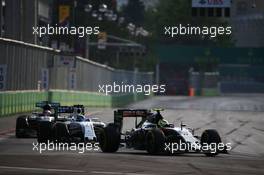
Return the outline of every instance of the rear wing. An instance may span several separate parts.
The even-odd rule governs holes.
[[[123,118],[130,117],[134,117],[135,119],[135,127],[137,124],[137,118],[140,117],[142,118],[142,121],[145,121],[148,115],[149,116],[151,113],[151,111],[147,109],[119,109],[115,111],[114,112],[114,124],[118,127],[120,131],[122,130],[123,122]]]
[[[81,109],[81,112],[84,116],[85,114],[85,109],[84,105],[78,105],[80,104],[76,105],[73,105],[74,108],[78,108]]]
[[[45,108],[45,107],[50,105],[51,108],[56,108],[60,106],[60,103],[55,102],[43,101],[42,102],[38,102],[34,105],[37,107],[41,108]]]
[[[73,113],[78,109],[82,110],[81,111],[81,115],[82,113],[84,116],[85,111],[85,107],[82,105],[76,105],[72,106],[60,106],[56,108],[56,111],[59,115],[59,113]]]

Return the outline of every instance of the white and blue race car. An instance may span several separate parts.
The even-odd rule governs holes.
[[[35,106],[38,108],[40,108],[43,110],[40,112],[32,112],[32,114],[28,115],[22,115],[17,117],[16,122],[16,137],[19,138],[33,138],[37,136],[37,132],[38,128],[40,122],[44,121],[53,122],[55,119],[55,115],[52,111],[60,106],[60,103],[56,103],[47,101],[43,101],[41,102],[37,102]]]
[[[74,106],[59,106],[56,110],[57,114],[54,121],[43,121],[39,123],[38,136],[38,142],[45,142],[49,141],[60,142],[89,142],[96,141],[98,137],[97,133],[98,133],[101,128],[105,127],[105,124],[98,119],[93,117],[85,116],[84,111],[84,105],[76,105]]]

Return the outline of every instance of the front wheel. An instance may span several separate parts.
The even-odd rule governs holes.
[[[165,142],[165,136],[163,132],[159,129],[155,128],[156,129],[153,129],[147,132],[146,137],[146,148],[148,153],[151,154],[157,154],[163,152],[164,152]]]
[[[100,133],[99,142],[100,147],[103,152],[116,152],[118,150],[120,143],[120,134],[119,129],[116,125],[112,124],[108,124],[105,128],[100,129]]]
[[[209,145],[209,150],[203,150],[206,156],[210,156],[211,157],[216,156],[219,152],[218,148],[217,148],[219,144],[220,142],[221,144],[221,138],[219,134],[216,130],[212,129],[207,129],[209,130],[206,130],[202,133],[201,138],[201,144],[203,145],[207,145],[207,148]]]
[[[61,143],[67,141],[68,141],[69,137],[69,132],[67,127],[65,123],[56,123],[53,130],[54,130],[54,138],[56,142]]]
[[[39,125],[37,133],[37,139],[39,143],[47,143],[49,139],[50,141],[52,137],[52,123],[50,122],[40,122]]]

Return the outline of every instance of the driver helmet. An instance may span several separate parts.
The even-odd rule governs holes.
[[[46,116],[48,116],[52,114],[50,110],[44,110],[43,114]]]
[[[81,122],[81,121],[85,121],[85,116],[81,115],[77,115],[75,118],[76,121]]]
[[[43,110],[45,111],[46,110],[51,110],[52,108],[53,107],[49,104],[47,104],[43,106]]]
[[[161,119],[160,121],[159,119],[158,126],[163,127],[167,126],[169,123],[167,120],[163,119]]]
[[[80,108],[74,108],[74,114],[81,114],[82,113],[82,109]]]

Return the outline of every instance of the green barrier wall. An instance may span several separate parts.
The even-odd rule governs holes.
[[[102,94],[94,93],[90,92],[68,91],[61,91],[53,90],[48,92],[28,91],[0,92],[0,116],[7,116],[13,114],[31,111],[35,108],[35,103],[41,101],[49,100],[50,101],[59,102],[63,105],[67,105],[82,104],[89,107],[120,107],[128,104],[134,102],[145,99],[150,96],[146,96],[143,94],[127,94],[107,96]]]
[[[96,93],[87,92],[69,91],[50,91],[49,94],[49,98],[47,98],[51,101],[60,102],[62,106],[63,105],[67,105],[82,104],[86,106],[93,107],[111,107],[112,105],[112,96],[108,96]]]
[[[43,101],[48,99],[48,92],[42,92],[30,91],[32,92],[27,91],[23,92],[24,91],[16,91],[12,92],[1,92],[0,95],[0,116],[4,116],[17,113],[29,111],[34,109],[35,107],[35,103],[39,101]]]
[[[203,88],[202,91],[202,95],[205,96],[219,96],[219,92],[218,88]]]

